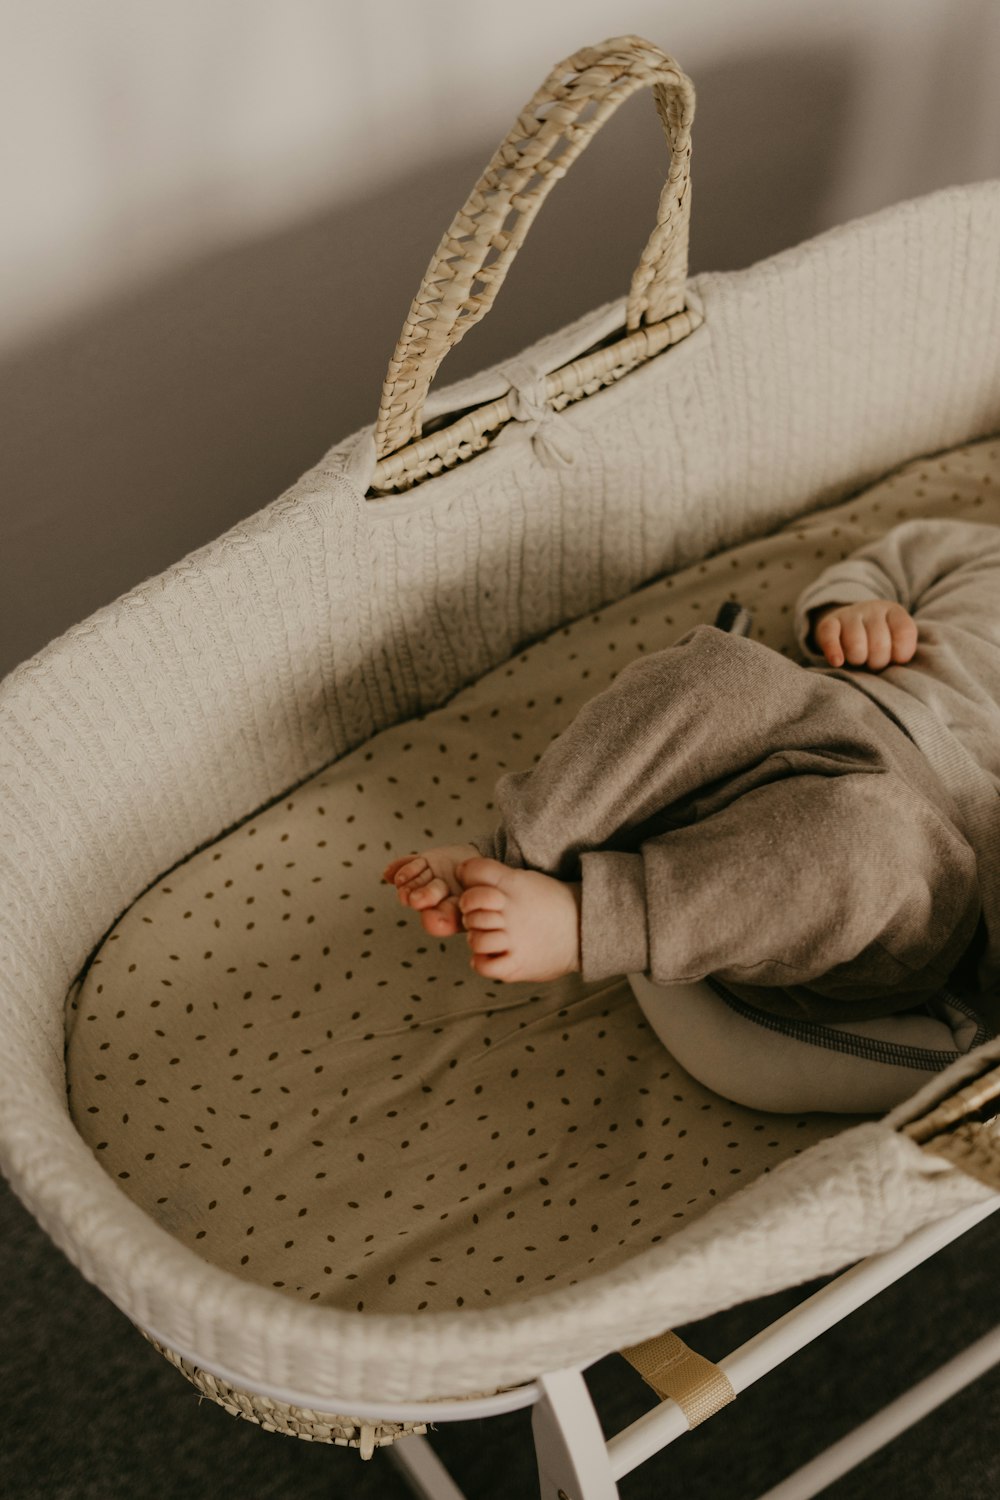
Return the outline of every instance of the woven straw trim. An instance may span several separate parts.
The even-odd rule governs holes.
[[[298,1407],[237,1388],[190,1363],[140,1329],[144,1337],[205,1396],[213,1400],[231,1414],[256,1423],[265,1429],[306,1440],[359,1448],[362,1459],[369,1459],[377,1447],[388,1446],[399,1438],[414,1433],[426,1433],[426,1424],[406,1422],[371,1421]]]
[[[990,1187],[1000,1190],[1000,1135],[996,1127],[997,1121],[987,1123],[963,1122],[952,1130],[926,1143],[923,1149],[948,1161],[962,1171]]]
[[[993,1067],[988,1071],[945,1099],[928,1114],[904,1126],[902,1132],[919,1144],[927,1142],[934,1136],[957,1124],[967,1122],[969,1117],[1000,1098],[1000,1067]]]
[[[489,309],[511,263],[544,199],[610,114],[638,88],[650,86],[671,152],[668,175],[659,200],[656,224],[633,275],[626,311],[626,328],[633,333],[643,319],[652,324],[669,318],[683,308],[690,208],[690,133],[694,110],[694,86],[672,58],[644,39],[625,35],[579,51],[556,66],[522,111],[446,232],[431,261],[408,314],[388,368],[375,429],[376,456],[383,459],[419,436],[426,393],[444,356]]]
[[[422,438],[377,463],[368,494],[375,496],[408,490],[421,480],[455,466],[485,449],[512,417],[508,394],[467,414],[435,433]],[[588,353],[549,374],[545,379],[546,403],[556,412],[620,379],[644,361],[686,337],[703,323],[703,314],[688,307],[663,322],[641,329],[599,350]]]

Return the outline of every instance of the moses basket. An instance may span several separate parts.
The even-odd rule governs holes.
[[[8,1181],[54,1242],[177,1367],[228,1408],[286,1433],[372,1448],[435,1421],[536,1403],[543,1493],[604,1496],[636,1458],[609,1460],[585,1408],[580,1371],[627,1347],[686,1425],[728,1400],[745,1376],[688,1360],[686,1385],[654,1371],[678,1362],[670,1330],[724,1307],[853,1266],[922,1255],[995,1207],[1000,1179],[990,1103],[1000,1091],[1000,1046],[992,1040],[913,1082],[913,1096],[878,1116],[764,1115],[715,1096],[686,1075],[652,1034],[627,983],[492,986],[471,973],[462,945],[431,942],[378,882],[388,854],[465,837],[488,821],[495,776],[535,755],[630,656],[667,644],[727,599],[749,603],[762,639],[788,650],[788,602],[826,557],[921,507],[1000,521],[989,473],[1000,417],[1000,183],[959,187],[887,209],[736,273],[686,277],[693,89],[677,65],[649,42],[623,36],[567,58],[528,104],[441,242],[392,356],[376,424],[340,442],[275,503],[77,625],[11,673],[0,687],[2,1012],[0,1151]],[[669,175],[629,293],[477,377],[429,393],[444,354],[488,309],[545,195],[620,101],[650,88],[669,144]]]

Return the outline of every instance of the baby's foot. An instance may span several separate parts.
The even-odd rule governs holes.
[[[472,952],[472,967],[483,977],[507,982],[553,980],[580,969],[580,884],[563,882],[539,872],[511,868],[499,862],[476,855],[459,864],[457,875],[463,889],[457,903]]]
[[[457,865],[479,854],[474,845],[467,844],[430,849],[419,854],[405,856],[390,863],[383,872],[382,880],[395,885],[401,904],[419,911],[422,926],[431,935],[441,937],[454,935],[462,929],[462,923],[457,901],[462,889],[456,874]]]

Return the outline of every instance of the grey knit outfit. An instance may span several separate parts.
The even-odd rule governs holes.
[[[944,521],[913,521],[825,571],[797,602],[796,627],[807,660],[822,662],[808,642],[808,611],[827,603],[894,597],[914,614],[921,638],[913,662],[876,672],[801,665],[752,640],[700,625],[672,646],[632,662],[552,743],[532,769],[503,777],[497,786],[498,829],[473,841],[484,855],[582,883],[581,946],[585,981],[640,971],[667,985],[715,975],[751,1004],[776,1014],[832,1021],[888,1015],[928,1000],[946,981],[987,988],[1000,974],[1000,528]]]

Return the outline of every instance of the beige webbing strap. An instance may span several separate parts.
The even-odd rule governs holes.
[[[728,1378],[718,1366],[691,1349],[672,1330],[619,1351],[661,1399],[670,1397],[681,1408],[689,1428],[693,1428],[736,1398],[736,1393]]]

